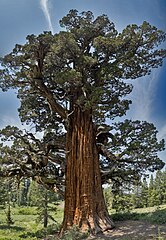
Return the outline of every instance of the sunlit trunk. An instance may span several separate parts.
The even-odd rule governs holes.
[[[90,232],[94,234],[98,232],[102,232],[115,226],[110,219],[108,213],[105,203],[102,189],[101,182],[99,163],[99,157],[96,144],[95,130],[93,125],[91,113],[89,110],[82,112],[79,107],[75,107],[73,112],[69,120],[69,130],[67,134],[67,156],[66,179],[65,204],[64,214],[64,218],[61,230],[61,234],[64,230],[68,229],[74,225],[76,225],[83,231],[90,230]]]

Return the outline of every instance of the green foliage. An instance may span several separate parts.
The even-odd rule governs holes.
[[[166,203],[166,170],[164,171],[157,171],[156,175],[157,176],[153,179],[152,175],[151,177],[148,190],[148,196],[149,206],[157,206]]]
[[[31,181],[31,183],[29,189],[28,196],[28,200],[27,200],[29,205],[32,206],[38,206],[40,201],[43,199],[45,191],[46,193],[47,191],[48,197],[48,202],[51,203],[55,203],[59,201],[60,200],[60,196],[56,193],[52,191],[46,190],[41,184],[37,184],[35,181]]]
[[[114,210],[115,208],[117,212],[129,212],[132,208],[131,198],[130,195],[126,194],[122,195],[118,194],[119,195],[115,195],[113,199],[113,203],[112,206]]]

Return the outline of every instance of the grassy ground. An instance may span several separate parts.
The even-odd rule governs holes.
[[[36,222],[37,216],[37,212],[35,207],[26,207],[22,208],[20,207],[16,207],[11,209],[12,213],[12,219],[15,223],[9,226],[8,226],[6,222],[6,216],[3,208],[0,208],[0,240],[19,240],[23,239],[27,240],[46,239],[57,239],[55,238],[50,238],[51,235],[55,233],[58,229],[62,220],[63,214],[63,209],[62,204],[58,207],[57,213],[52,213],[57,222],[57,225],[53,222],[49,222],[49,225],[47,229],[44,229],[41,223],[40,224]],[[116,213],[112,214],[114,221],[135,220],[143,221],[158,224],[166,224],[166,205],[161,205],[163,206],[157,207],[138,209],[135,210],[131,213]],[[68,240],[69,239],[73,240],[74,239],[79,239],[79,237],[73,239],[74,234],[79,235],[74,230],[70,235],[66,235],[64,239]]]
[[[56,218],[57,224],[50,220],[49,225],[47,229],[44,229],[42,224],[41,223],[37,223],[37,216],[38,218],[37,212],[35,207],[23,207],[25,208],[19,207],[14,207],[16,208],[11,208],[13,224],[9,226],[6,222],[6,216],[5,212],[3,208],[0,208],[0,240],[19,240],[23,239],[30,240],[42,239],[53,232],[54,234],[59,228],[59,224],[62,220],[63,212],[61,208],[58,209],[56,213],[57,214],[53,213],[52,214],[55,220]]]

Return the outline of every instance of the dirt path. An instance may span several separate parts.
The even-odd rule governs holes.
[[[87,238],[90,240],[90,239],[97,240],[97,239],[104,240],[106,239],[115,240],[157,240],[155,239],[162,240],[166,240],[166,224],[162,225],[152,224],[142,221],[122,221],[116,223],[116,228],[106,233],[105,232],[105,236],[91,237]]]

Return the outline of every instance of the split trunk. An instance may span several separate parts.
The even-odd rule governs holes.
[[[74,108],[73,112],[70,116],[69,123],[69,129],[67,135],[67,156],[66,179],[65,199],[64,218],[62,225],[61,232],[62,233],[74,225],[78,226],[82,231],[89,231],[94,234],[105,231],[114,227],[114,225],[109,216],[104,199],[101,183],[100,169],[99,162],[99,156],[97,147],[96,142],[96,134],[94,126],[92,120],[92,115],[90,110],[82,111],[78,106]]]

